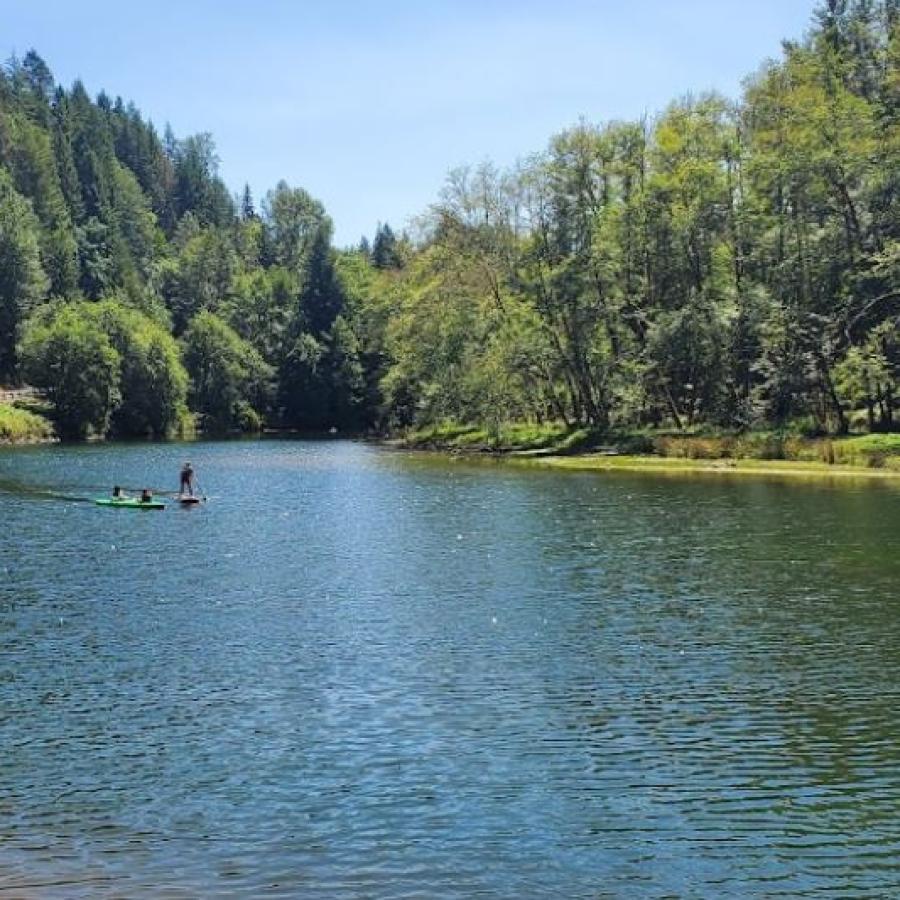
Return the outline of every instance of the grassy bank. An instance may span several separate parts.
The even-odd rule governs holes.
[[[49,421],[40,415],[11,405],[0,404],[0,444],[38,443],[52,440],[54,435],[53,428]]]
[[[885,474],[900,474],[900,434],[873,434],[826,438],[811,438],[788,432],[763,431],[738,433],[708,432],[689,434],[659,431],[593,432],[586,429],[572,430],[556,424],[511,424],[488,429],[480,427],[444,424],[406,434],[398,443],[406,448],[439,450],[448,452],[509,454],[519,457],[545,458],[550,464],[571,468],[629,468],[666,471],[709,470],[713,471],[825,473],[849,469]]]
[[[674,474],[708,473],[730,476],[754,476],[871,479],[885,479],[900,482],[900,467],[890,468],[873,468],[857,464],[833,464],[811,461],[747,459],[694,459],[670,457],[622,455],[618,456],[586,454],[574,456],[552,456],[529,460],[528,464],[579,471],[636,471]]]
[[[595,438],[588,430],[571,430],[555,423],[544,424],[510,423],[491,428],[473,425],[458,425],[451,422],[405,433],[394,442],[400,446],[410,449],[423,449],[453,452],[484,453],[568,453],[593,448],[598,444]]]

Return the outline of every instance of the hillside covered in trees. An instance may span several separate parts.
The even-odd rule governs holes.
[[[900,379],[900,0],[828,0],[815,12],[809,34],[751,76],[739,101],[712,94],[678,100],[651,121],[578,124],[551,138],[548,148],[504,172],[488,164],[452,172],[438,201],[417,221],[412,237],[397,238],[387,225],[355,249],[334,249],[328,213],[309,193],[281,182],[256,207],[249,191],[234,199],[218,176],[211,137],[162,135],[132,106],[102,93],[93,100],[82,84],[61,88],[35,51],[9,63],[0,77],[0,383],[33,383],[48,392],[60,434],[164,435],[178,428],[193,411],[207,430],[256,429],[263,423],[309,430],[384,431],[439,422],[555,422],[600,430],[639,427],[801,428],[813,431],[890,430],[897,426]]]

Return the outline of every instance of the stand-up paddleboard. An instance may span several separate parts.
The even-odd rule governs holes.
[[[196,505],[202,503],[202,498],[190,495],[178,495],[177,500],[181,505],[187,506]]]
[[[158,500],[142,501],[138,498],[120,498],[107,497],[103,498],[94,498],[95,505],[119,508],[133,509],[158,510],[165,509],[165,503]]]

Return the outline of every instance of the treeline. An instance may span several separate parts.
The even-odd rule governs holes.
[[[782,59],[765,64],[749,81],[738,104],[713,95],[676,101],[652,122],[582,123],[554,137],[547,151],[507,172],[488,166],[453,173],[426,226],[427,239],[403,275],[400,300],[387,328],[391,364],[384,382],[388,408],[402,421],[445,418],[466,421],[549,419],[587,426],[770,427],[795,423],[806,429],[844,431],[857,419],[874,430],[895,427],[900,365],[900,5],[894,0],[831,0],[817,11],[806,41],[785,44]]]
[[[829,0],[815,12],[809,33],[749,78],[740,102],[713,95],[678,100],[652,121],[580,124],[552,138],[547,150],[504,172],[489,165],[452,172],[440,199],[419,221],[412,241],[381,225],[372,243],[337,252],[331,245],[331,224],[321,205],[302,191],[279,184],[256,210],[248,191],[235,202],[218,177],[210,137],[160,138],[135,109],[101,95],[92,102],[80,85],[62,91],[35,53],[9,65],[0,82],[0,379],[25,379],[49,389],[60,413],[84,385],[106,385],[88,420],[65,429],[161,434],[192,409],[209,428],[256,427],[262,421],[302,428],[389,429],[451,420],[496,425],[510,421],[556,422],[599,429],[637,426],[798,427],[815,431],[895,428],[900,377],[900,0]]]
[[[80,82],[69,90],[57,85],[46,63],[33,51],[0,70],[0,383],[29,382],[47,391],[61,435],[79,437],[90,434],[163,435],[181,427],[193,411],[208,430],[255,429],[265,422],[306,429],[364,430],[373,427],[378,410],[376,373],[367,361],[358,332],[360,317],[339,270],[342,257],[331,246],[332,224],[321,204],[303,191],[280,182],[257,210],[249,190],[234,199],[218,175],[214,143],[205,133],[178,141],[168,128],[161,137],[133,106],[103,94],[92,100]],[[394,239],[386,225],[378,230],[372,265]]]

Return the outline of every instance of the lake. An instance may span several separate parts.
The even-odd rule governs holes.
[[[405,898],[899,896],[900,879],[900,490],[890,485],[615,473],[573,473],[393,452],[353,442],[268,441],[6,449],[0,456],[0,896],[22,898],[192,897]],[[158,512],[108,509],[81,500],[120,485],[173,490],[184,460],[192,460],[207,504]]]

